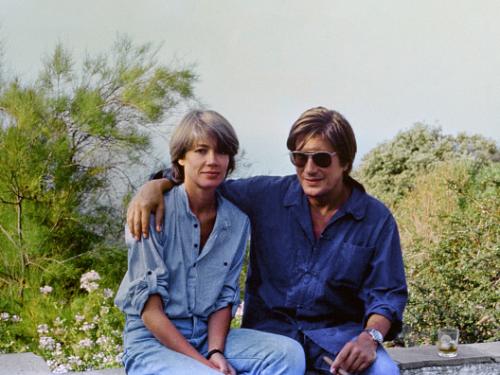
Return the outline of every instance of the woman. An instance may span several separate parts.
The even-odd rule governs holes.
[[[238,142],[235,132],[225,118],[213,111],[192,111],[184,117],[171,138],[170,152],[174,177],[183,183],[164,195],[164,202],[169,207],[164,218],[165,225],[161,232],[151,231],[151,237],[137,242],[127,228],[126,236],[129,253],[128,270],[121,284],[115,303],[126,313],[124,362],[127,374],[237,374],[304,374],[304,356],[300,345],[287,337],[246,329],[230,330],[230,321],[239,301],[238,282],[249,232],[249,221],[246,215],[215,191],[234,168]]]

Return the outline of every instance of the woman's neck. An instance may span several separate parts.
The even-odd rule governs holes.
[[[215,189],[203,189],[191,184],[185,184],[185,188],[188,198],[190,208],[193,213],[199,218],[199,214],[206,214],[211,212],[215,212],[217,208],[216,199]]]

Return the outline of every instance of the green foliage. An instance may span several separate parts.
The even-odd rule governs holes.
[[[107,276],[100,283],[115,290],[126,269],[126,254],[123,250],[123,197],[114,193],[113,180],[120,176],[122,181],[129,181],[130,166],[137,162],[148,150],[150,129],[160,123],[180,104],[193,96],[194,74],[189,70],[176,70],[160,64],[151,45],[136,46],[126,38],[119,38],[108,55],[89,56],[78,66],[65,48],[60,44],[45,61],[38,80],[34,83],[23,83],[20,79],[3,80],[0,89],[0,313],[4,314],[0,322],[0,351],[36,351],[52,361],[51,368],[67,364],[68,356],[79,356],[71,368],[77,370],[89,367],[117,364],[111,357],[121,352],[116,346],[121,336],[122,314],[111,306],[112,301],[94,293],[81,294],[79,275],[92,268]],[[37,325],[47,324],[52,337],[62,348],[40,348]],[[102,335],[112,337],[104,357],[94,350],[104,349],[105,343],[88,348],[77,347],[78,341],[88,338],[95,342]],[[88,332],[83,333],[73,319],[76,313],[85,315],[86,320],[101,316],[103,320]],[[108,306],[111,315],[99,315],[101,306]],[[40,288],[47,285],[54,290],[49,294],[41,294]],[[127,195],[126,187],[121,194]]]
[[[23,306],[19,313],[13,315],[3,312],[0,321],[0,333],[3,339],[0,343],[0,352],[25,351],[31,351],[44,357],[52,370],[57,372],[78,371],[98,368],[115,367],[120,365],[122,351],[121,338],[124,321],[123,315],[113,304],[113,290],[99,286],[100,275],[92,271],[82,275],[81,286],[86,288],[86,292],[79,292],[69,299],[63,289],[45,287],[43,290],[30,290],[27,304]]]
[[[415,124],[411,129],[401,132],[392,140],[382,143],[365,155],[355,175],[366,187],[368,191],[391,206],[395,204],[415,187],[415,179],[420,175],[431,171],[434,166],[444,161],[464,159],[471,160],[481,164],[500,160],[500,154],[495,142],[478,135],[471,136],[463,134],[456,136],[443,135],[440,128],[431,127],[423,124]]]
[[[410,327],[411,341],[432,343],[438,326],[457,326],[461,333],[461,342],[467,343],[500,340],[498,326],[500,315],[500,230],[498,225],[500,218],[500,163],[481,166],[476,163],[462,161],[437,165],[433,171],[416,179],[415,188],[398,204],[395,214],[400,225],[409,285],[410,299],[405,315],[406,322]]]
[[[118,173],[126,178],[128,167],[147,151],[149,136],[145,130],[161,120],[182,101],[192,97],[192,84],[195,78],[190,70],[174,70],[158,63],[151,45],[134,46],[128,38],[119,38],[109,54],[85,58],[80,69],[76,68],[72,56],[59,44],[51,56],[46,59],[39,80],[33,84],[23,84],[16,78],[0,88],[0,234],[2,250],[0,254],[0,286],[17,286],[21,297],[32,272],[52,272],[62,262],[67,267],[69,262],[76,271],[80,270],[81,255],[91,251],[105,241],[115,242],[117,230],[121,225],[123,210],[116,205],[122,197],[114,196],[111,183]]]

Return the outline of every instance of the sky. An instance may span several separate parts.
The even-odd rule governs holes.
[[[40,68],[42,59],[60,42],[78,58],[84,55],[106,52],[120,34],[130,36],[134,42],[162,44],[159,59],[161,63],[191,66],[199,78],[195,85],[195,94],[202,104],[224,115],[235,127],[250,166],[241,175],[266,174],[282,175],[295,172],[287,156],[286,139],[291,125],[306,109],[320,105],[339,111],[349,120],[355,132],[358,144],[357,163],[374,147],[419,122],[442,127],[444,134],[480,134],[500,142],[500,0],[370,0],[360,1],[318,0],[142,0],[0,0],[0,39],[3,45],[4,70],[9,75],[33,80]],[[154,152],[161,156],[167,154],[165,137],[157,136]]]

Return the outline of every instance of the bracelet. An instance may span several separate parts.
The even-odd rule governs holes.
[[[222,355],[224,355],[223,351],[222,351],[218,349],[213,349],[209,351],[206,356],[206,359],[209,360],[213,354],[220,353]]]

